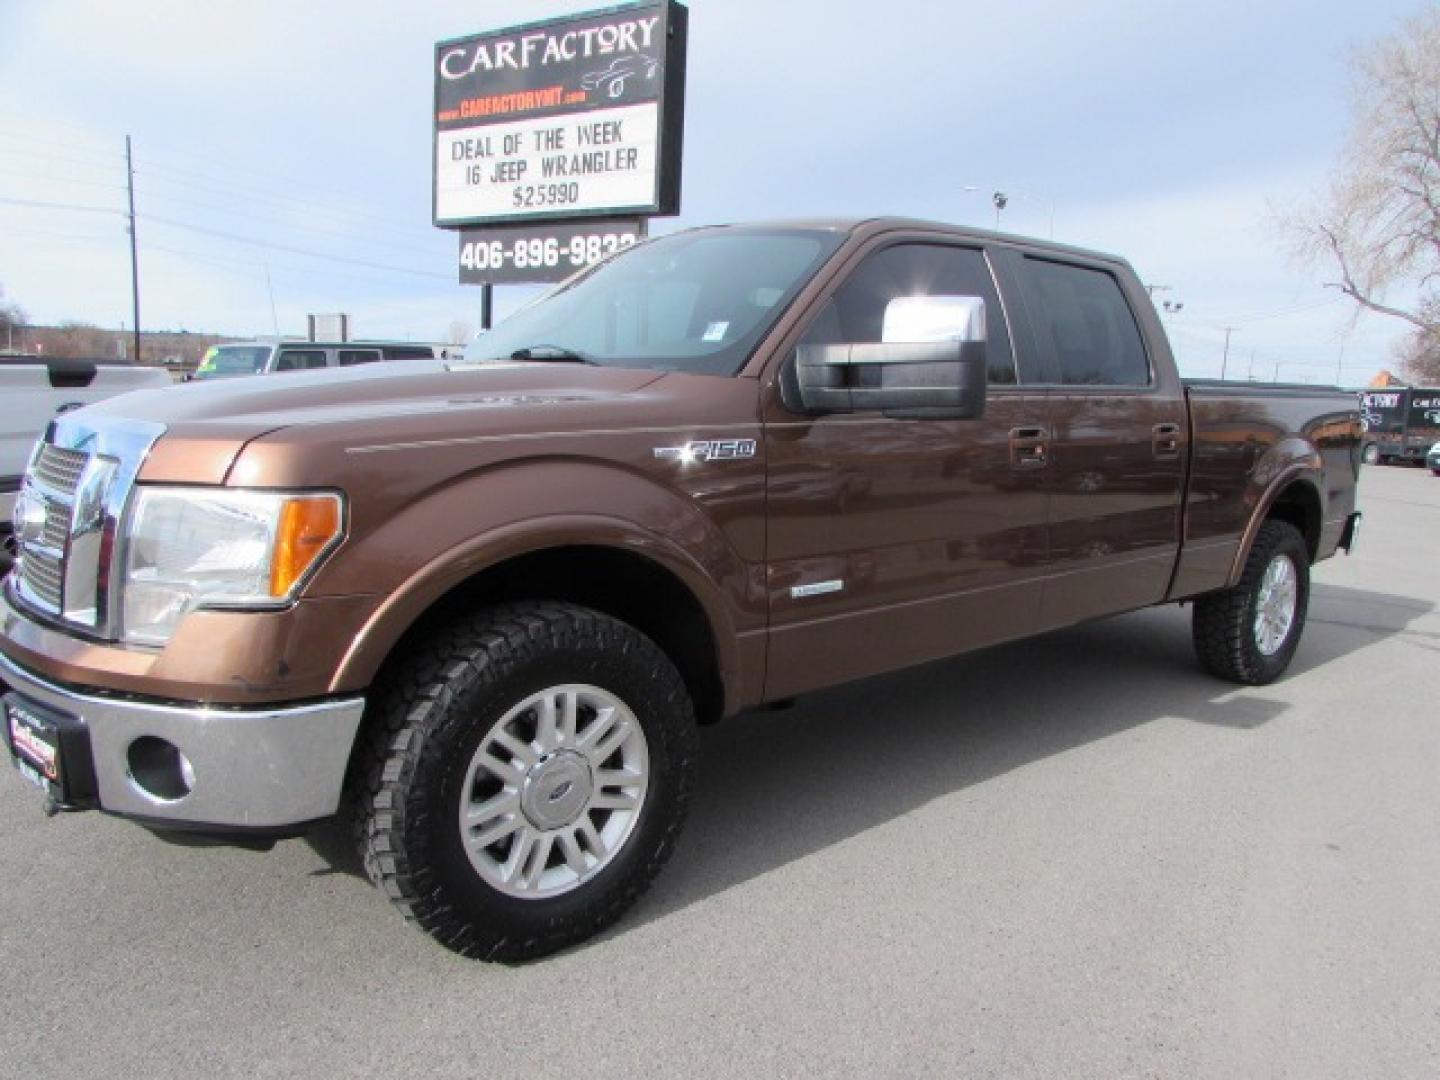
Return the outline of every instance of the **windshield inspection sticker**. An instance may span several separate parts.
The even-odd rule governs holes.
[[[702,336],[702,340],[706,342],[718,342],[723,340],[729,325],[729,321],[718,321],[708,324]]]

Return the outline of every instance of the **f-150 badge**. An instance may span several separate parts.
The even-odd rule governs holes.
[[[685,463],[745,459],[755,457],[757,442],[753,439],[720,439],[716,440],[694,441],[681,446],[653,448],[655,458],[675,460]]]

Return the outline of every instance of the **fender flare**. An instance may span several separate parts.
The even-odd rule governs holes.
[[[1323,515],[1324,502],[1321,496],[1321,473],[1318,463],[1312,459],[1293,463],[1282,470],[1263,491],[1241,537],[1225,587],[1232,588],[1238,583],[1262,525],[1281,494],[1297,481],[1307,484],[1312,491]]]
[[[657,533],[624,519],[589,514],[553,515],[488,529],[437,555],[406,578],[370,616],[351,642],[329,685],[332,693],[348,692],[368,686],[403,635],[439,600],[473,577],[516,558],[548,550],[578,546],[616,549],[646,559],[676,578],[697,601],[707,620],[720,679],[729,705],[739,684],[741,668],[736,633],[728,607],[714,582],[682,548]]]

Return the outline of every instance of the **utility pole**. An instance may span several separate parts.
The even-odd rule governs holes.
[[[129,211],[128,215],[132,280],[134,355],[134,363],[141,363],[141,335],[137,245],[134,191],[134,177],[131,138],[127,133],[126,139],[127,183]]]
[[[1226,327],[1224,329],[1226,335],[1222,362],[1221,381],[1225,379],[1226,370],[1228,363],[1228,356],[1231,334],[1238,328]]]

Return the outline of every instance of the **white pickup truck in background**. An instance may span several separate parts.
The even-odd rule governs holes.
[[[172,380],[164,370],[119,362],[43,358],[0,353],[0,439],[0,577],[10,569],[13,552],[12,516],[14,503],[31,450],[55,415],[133,390],[168,385]]]

